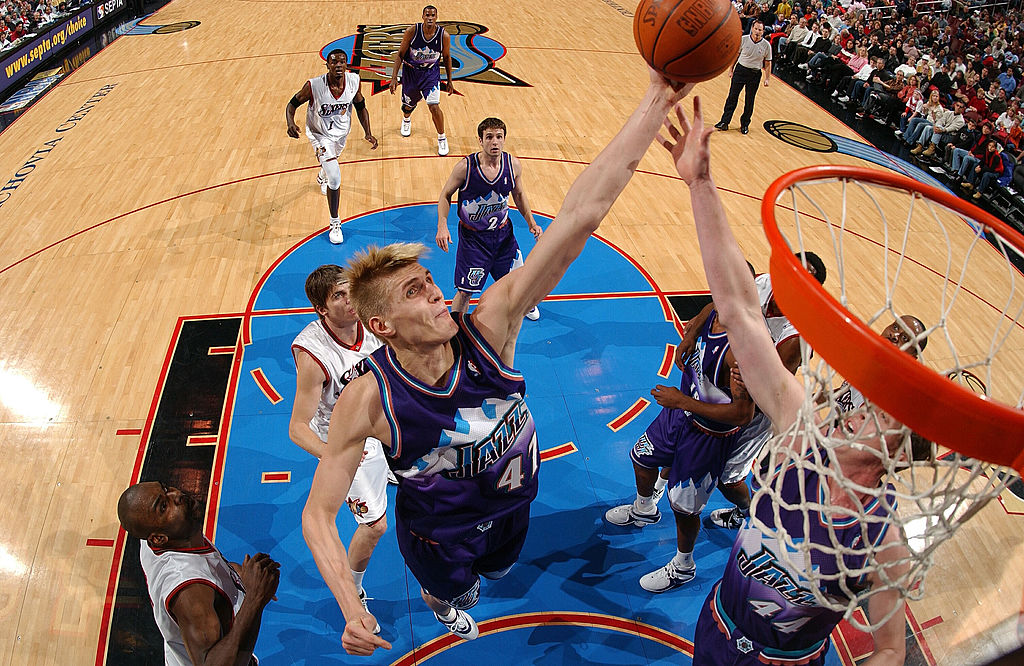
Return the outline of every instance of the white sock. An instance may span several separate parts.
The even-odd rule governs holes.
[[[678,569],[687,570],[695,568],[695,564],[692,556],[692,552],[686,553],[677,550],[676,556],[672,559],[672,562]]]
[[[362,581],[366,571],[359,571],[351,570],[351,574],[354,580],[357,590],[362,591]]]
[[[638,513],[648,514],[652,513],[657,509],[653,501],[653,496],[642,496],[638,492],[634,505]]]
[[[447,613],[443,615],[437,614],[439,618],[445,621],[450,622],[454,620],[457,615],[455,607],[450,607]]]
[[[331,223],[335,223],[340,224],[340,218],[336,217],[329,218]]]
[[[446,134],[444,133],[439,133],[438,136],[438,140],[445,140],[446,138]]]
[[[668,479],[663,477],[659,475],[656,480],[654,486],[655,491],[659,491],[664,489],[667,484]]]

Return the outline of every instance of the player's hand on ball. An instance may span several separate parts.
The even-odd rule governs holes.
[[[438,247],[444,252],[448,252],[451,239],[450,233],[447,228],[438,231],[435,237],[435,241]]]
[[[692,121],[686,117],[682,104],[676,104],[675,113],[679,127],[672,123],[671,113],[664,123],[665,133],[659,133],[658,140],[672,155],[677,171],[683,180],[690,186],[701,180],[710,180],[710,158],[709,139],[711,134],[715,132],[714,128],[705,128],[701,100],[698,96],[693,99],[694,112]]]
[[[695,86],[695,83],[683,83],[669,79],[652,68],[648,67],[651,83],[651,87],[657,89],[668,98],[672,104],[686,97]]]
[[[377,625],[376,619],[370,614],[364,612],[347,623],[342,638],[342,646],[349,655],[370,656],[378,647],[389,650],[392,648],[391,644],[374,634],[373,630]]]
[[[378,140],[372,134],[367,134],[364,138],[370,144],[371,150],[375,150],[378,146]]]

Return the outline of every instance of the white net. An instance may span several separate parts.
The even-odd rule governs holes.
[[[853,610],[876,594],[893,589],[903,598],[920,599],[925,593],[924,578],[938,547],[1014,478],[1014,472],[961,454],[913,435],[908,427],[895,423],[812,350],[813,341],[803,344],[804,403],[796,423],[767,444],[755,469],[755,490],[751,512],[755,524],[774,541],[788,567],[811,580],[816,602],[840,612],[863,631],[875,629],[889,617],[871,617],[865,624]],[[829,270],[825,288],[856,318],[903,348],[911,363],[921,363],[947,379],[1016,409],[1024,405],[1024,280],[1018,266],[1024,265],[1021,256],[1002,236],[916,192],[859,181],[833,178],[798,182],[775,201],[778,227],[793,252],[815,252]],[[922,394],[916,398],[923,403],[934,397]],[[923,323],[923,331],[906,314]],[[853,522],[857,538],[849,537]]]

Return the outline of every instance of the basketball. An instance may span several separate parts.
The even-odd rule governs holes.
[[[741,38],[741,28],[738,16],[729,0],[641,0],[634,18],[634,37],[641,55],[655,69],[674,81],[693,83],[711,79],[728,69],[737,59]]]

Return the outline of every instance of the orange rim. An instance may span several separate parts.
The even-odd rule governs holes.
[[[899,174],[860,167],[827,165],[802,168],[784,174],[770,185],[762,201],[762,217],[767,239],[771,245],[770,268],[773,290],[778,304],[809,345],[839,373],[880,408],[928,439],[971,457],[1010,467],[1024,474],[1024,412],[968,390],[918,362],[881,337],[842,306],[802,266],[778,228],[774,210],[779,197],[795,183],[836,179],[865,182],[914,192],[996,232],[1002,239],[1024,253],[1024,237],[1000,220],[952,194]]]

